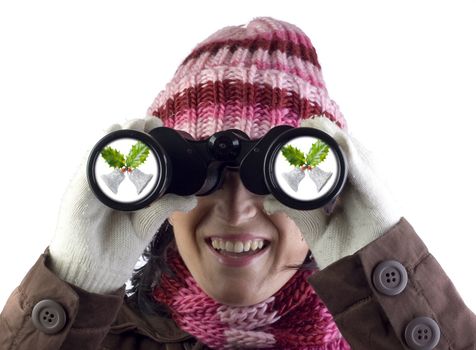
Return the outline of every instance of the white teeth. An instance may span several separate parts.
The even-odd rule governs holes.
[[[241,242],[235,242],[234,247],[234,252],[237,253],[241,253],[243,250],[243,243]]]
[[[218,250],[225,250],[231,252],[240,253],[249,251],[250,249],[254,251],[263,248],[264,244],[264,241],[260,239],[255,240],[241,241],[227,241],[220,239],[211,239],[211,243],[214,248]]]
[[[233,252],[234,250],[234,244],[232,242],[228,241],[226,241],[225,250],[228,251]]]

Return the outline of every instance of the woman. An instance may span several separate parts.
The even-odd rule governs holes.
[[[7,302],[0,320],[0,348],[5,349],[204,349],[261,348],[284,349],[450,349],[469,348],[476,345],[476,317],[465,305],[449,279],[400,211],[377,176],[368,152],[347,130],[347,124],[338,107],[328,96],[315,50],[307,36],[295,25],[267,17],[253,19],[247,25],[226,27],[213,34],[197,46],[178,68],[172,80],[153,102],[146,118],[111,126],[106,132],[128,128],[147,132],[161,125],[188,132],[196,139],[203,139],[221,130],[236,128],[243,130],[252,139],[260,138],[275,125],[305,126],[324,130],[338,142],[349,162],[349,178],[336,203],[317,210],[301,211],[286,207],[270,196],[259,196],[247,191],[236,172],[226,169],[222,188],[204,197],[165,195],[146,208],[131,213],[114,211],[98,201],[90,190],[86,178],[86,154],[63,199],[55,237]],[[130,297],[126,295],[124,283],[131,277],[137,259],[143,252],[147,264],[134,272]]]

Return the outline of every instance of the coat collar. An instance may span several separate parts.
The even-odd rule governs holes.
[[[132,330],[138,333],[149,337],[158,342],[182,342],[188,339],[193,339],[194,337],[178,327],[174,320],[157,315],[147,315],[134,308],[132,308],[127,299],[127,295],[125,295],[123,303],[115,320],[111,326],[110,333],[117,334]]]

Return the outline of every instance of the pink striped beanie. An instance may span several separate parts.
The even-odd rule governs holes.
[[[329,96],[323,78],[316,51],[307,35],[295,25],[268,17],[257,17],[245,25],[223,27],[219,30],[197,45],[178,67],[172,79],[158,95],[147,111],[147,115],[159,117],[163,120],[164,126],[188,132],[198,141],[210,136],[216,132],[235,128],[244,131],[252,139],[260,138],[277,125],[299,126],[300,120],[309,118],[313,115],[324,115],[334,122],[340,127],[347,130],[346,122],[337,105]]]

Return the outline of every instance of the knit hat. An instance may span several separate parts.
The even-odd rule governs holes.
[[[172,79],[158,95],[147,111],[147,115],[160,117],[166,127],[182,130],[192,135],[195,140],[203,140],[216,132],[234,128],[242,130],[252,139],[257,139],[263,136],[272,128],[278,125],[287,125],[298,127],[302,119],[306,119],[313,115],[323,115],[333,121],[340,127],[347,131],[346,122],[337,105],[329,96],[324,82],[316,51],[307,35],[295,25],[268,17],[256,17],[246,25],[230,26],[222,28],[197,45],[179,66]]]

